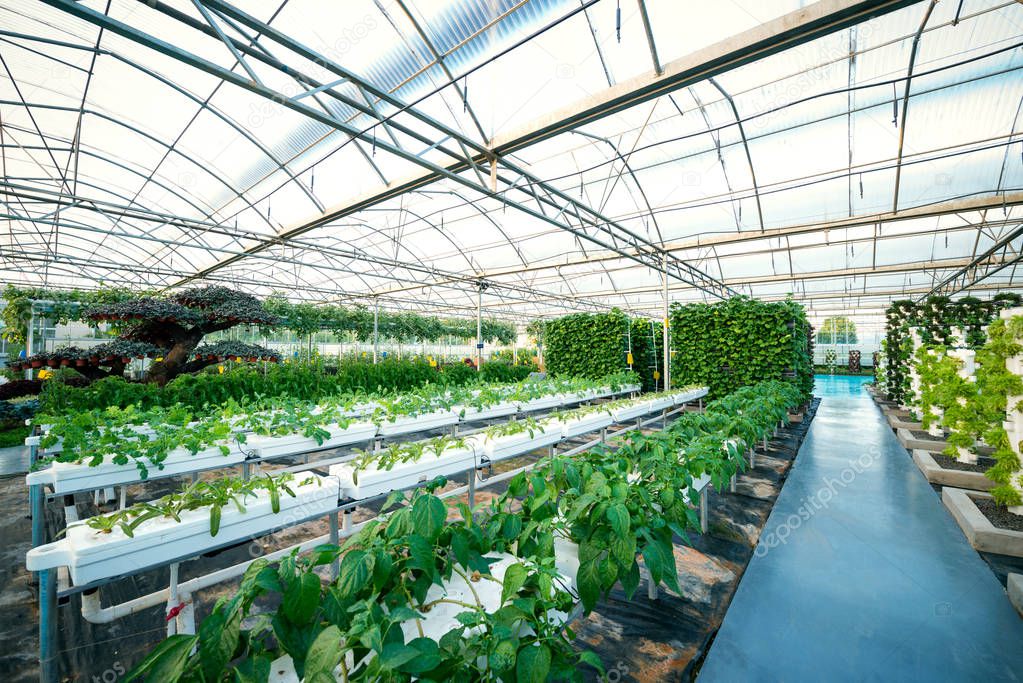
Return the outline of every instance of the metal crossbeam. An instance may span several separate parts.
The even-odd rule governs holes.
[[[989,248],[974,258],[970,263],[944,279],[918,298],[920,302],[931,296],[939,295],[950,296],[975,287],[980,283],[998,272],[1023,260],[1023,252],[1019,245],[1013,246],[1013,242],[1023,238],[1023,223],[1019,223],[1017,227],[999,239]]]
[[[434,139],[447,136],[459,142],[460,150],[453,151],[438,144],[437,149],[453,159],[446,165],[427,160],[367,133],[326,109],[321,110],[292,99],[262,84],[250,80],[196,55],[69,0],[42,0],[50,5],[275,102],[358,139],[374,141],[376,147],[428,170],[438,178],[446,178],[592,243],[658,271],[663,269],[664,256],[658,246],[508,161],[494,155],[476,142],[422,114],[296,41],[228,4],[217,0],[205,0],[204,4],[294,53],[360,86],[373,95],[429,125],[435,130]],[[717,279],[672,255],[668,257],[667,272],[671,277],[685,282],[713,296],[724,298],[735,293]],[[304,86],[315,88],[323,84],[274,58],[239,41],[229,39],[238,52],[294,78]],[[496,162],[506,174],[491,174],[490,179],[498,188],[492,189],[480,173],[475,178],[461,174],[487,162]],[[339,217],[335,214],[283,234],[250,250],[254,252]],[[366,106],[330,88],[322,92],[371,117],[376,113]],[[424,142],[434,144],[432,139],[391,119],[388,125]],[[243,257],[239,256],[196,273],[192,279],[198,279]],[[146,3],[183,22],[182,14],[157,2]],[[219,39],[218,32],[189,17],[186,23]],[[523,194],[536,200],[538,209],[512,198],[513,194]],[[401,186],[388,195],[394,196],[413,188]]]

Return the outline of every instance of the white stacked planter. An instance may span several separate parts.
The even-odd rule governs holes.
[[[919,400],[921,385],[920,377],[916,370],[916,364],[914,361],[917,351],[923,343],[919,332],[919,328],[915,327],[910,327],[909,332],[912,343],[912,348],[910,352],[910,362],[908,363],[910,384],[909,396],[906,397],[907,403],[901,406],[902,409],[908,411],[915,411],[919,409]]]
[[[957,370],[959,377],[968,382],[976,382],[976,352],[966,347],[964,331],[955,327],[953,332],[956,348],[948,350],[948,356],[957,359],[960,364]],[[959,446],[957,450],[957,461],[969,464],[977,464],[977,455],[969,449]],[[959,396],[958,401],[962,406],[966,406],[966,399]],[[947,425],[950,432],[956,432],[955,425]]]
[[[1020,448],[1020,443],[1023,438],[1023,413],[1016,408],[1023,400],[1023,396],[1008,396],[1006,406],[1007,418],[1004,424],[1007,433],[1009,444],[1018,458],[1023,458],[1023,453]],[[1023,354],[1006,359],[1006,368],[1015,375],[1023,377]],[[1011,476],[1010,484],[1023,495],[1023,469],[1019,469]],[[1023,315],[1023,307],[1002,310],[1000,316],[1004,321]],[[1014,514],[1023,515],[1023,505],[1018,506],[1011,506],[1007,509]]]

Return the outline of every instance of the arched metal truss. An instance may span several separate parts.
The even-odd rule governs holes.
[[[611,0],[392,0],[229,2],[222,0],[9,0],[0,10],[0,267],[5,281],[30,285],[176,287],[199,281],[222,282],[263,295],[279,291],[299,301],[338,301],[472,316],[479,282],[486,281],[485,312],[517,320],[617,306],[635,316],[661,317],[666,272],[672,301],[702,301],[742,293],[773,300],[790,296],[813,303],[814,314],[843,309],[874,317],[892,298],[1019,288],[1015,274],[1023,243],[1023,77],[1023,6],[1004,0],[979,0],[962,8],[926,0],[823,0],[805,7],[796,0],[705,7],[662,0],[623,3],[620,34]]]

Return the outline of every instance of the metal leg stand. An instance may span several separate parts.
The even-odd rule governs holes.
[[[335,511],[328,515],[329,529],[329,534],[330,544],[337,546],[340,540],[339,535],[339,528],[338,515]],[[331,579],[336,580],[339,575],[339,559],[335,559],[331,567]]]
[[[39,594],[40,604],[39,618],[40,660],[40,683],[58,683],[57,641],[56,571],[51,569],[39,572],[40,590]]]

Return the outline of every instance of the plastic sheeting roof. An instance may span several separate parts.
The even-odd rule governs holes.
[[[661,272],[585,238],[606,229],[690,265],[741,293],[776,299],[792,293],[823,316],[832,310],[865,314],[895,298],[918,297],[992,247],[999,247],[964,284],[1006,262],[969,291],[1013,288],[1023,197],[1023,6],[1006,1],[919,2],[660,95],[500,155],[496,169],[484,162],[420,184],[405,181],[556,118],[559,111],[643,79],[656,82],[655,68],[698,55],[801,8],[799,1],[682,3],[666,0],[621,3],[620,40],[616,2],[589,0],[279,0],[264,2],[89,0],[77,4],[277,93],[269,98],[60,8],[61,0],[7,0],[0,9],[0,143],[3,178],[0,221],[0,272],[5,281],[62,287],[110,284],[170,288],[200,278],[231,283],[255,293],[285,292],[296,299],[366,301],[377,295],[386,306],[468,313],[476,306],[475,278],[490,283],[483,305],[492,314],[527,317],[617,305],[637,315],[657,315],[664,297]],[[709,300],[708,292],[670,278],[672,301]],[[295,42],[288,45],[244,24],[235,7]],[[649,41],[640,10],[649,14]]]

